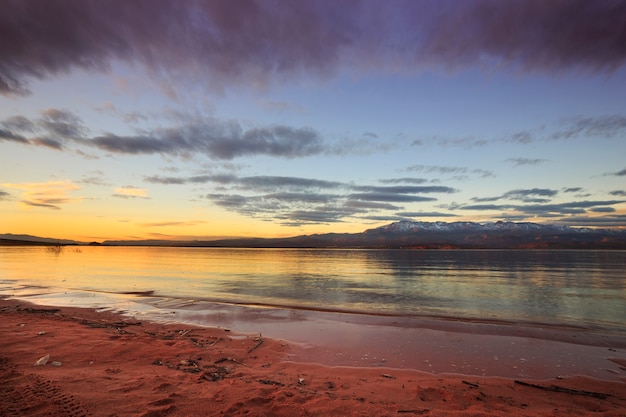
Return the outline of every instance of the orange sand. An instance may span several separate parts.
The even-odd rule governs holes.
[[[86,309],[41,307],[15,300],[0,300],[0,416],[383,416],[563,416],[567,415],[624,417],[626,413],[626,360],[619,359],[623,349],[615,350],[615,361],[621,374],[613,382],[580,376],[548,380],[493,378],[464,375],[435,375],[413,370],[388,368],[333,367],[307,363],[302,346],[284,341],[237,333],[223,328],[199,328],[183,325],[164,325],[138,321],[111,313]],[[47,362],[36,367],[34,363],[49,354]]]

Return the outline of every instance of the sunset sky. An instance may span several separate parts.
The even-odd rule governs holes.
[[[111,239],[198,239],[238,236],[268,237],[331,232],[356,232],[400,220],[431,221],[518,221],[626,229],[626,2],[565,0],[371,1],[178,1],[0,0],[0,232],[92,241]]]

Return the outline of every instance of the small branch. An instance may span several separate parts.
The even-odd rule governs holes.
[[[247,353],[250,353],[259,347],[263,342],[263,338],[258,338],[258,340],[256,344],[249,349]]]
[[[479,388],[479,385],[475,383],[467,382],[469,381],[462,380],[462,383],[474,388]]]
[[[258,380],[259,383],[267,385],[284,386],[286,386],[282,383],[277,381],[270,380],[266,380],[264,379],[262,380]]]
[[[413,414],[420,415],[424,414],[429,413],[430,409],[426,408],[424,409],[419,410],[417,409],[406,409],[397,410],[397,413],[400,414]]]
[[[514,383],[524,386],[540,389],[547,391],[556,392],[566,393],[575,395],[579,395],[588,396],[601,399],[605,399],[611,396],[610,394],[594,392],[581,390],[577,390],[561,387],[554,385],[548,386],[544,386],[523,382],[524,381],[515,380]]]
[[[225,358],[225,357],[219,359],[214,362],[216,364],[221,363],[227,361],[235,363],[243,366],[250,367],[250,366],[233,358]]]

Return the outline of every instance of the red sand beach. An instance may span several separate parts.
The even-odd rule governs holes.
[[[407,368],[401,369],[383,364],[375,367],[332,366],[315,363],[321,351],[338,350],[337,346],[304,346],[285,340],[270,339],[258,334],[238,334],[235,328],[203,328],[184,325],[150,323],[112,313],[79,308],[38,306],[10,298],[0,302],[0,416],[288,416],[403,416],[557,416],[561,415],[626,416],[626,348],[620,344],[595,348],[606,352],[606,378],[572,375],[541,379],[478,376],[470,372],[434,374]],[[438,361],[463,363],[462,354],[442,349]],[[453,341],[456,336],[468,338],[444,326],[443,330]],[[476,333],[477,340],[498,336]],[[349,357],[351,352],[340,352]]]

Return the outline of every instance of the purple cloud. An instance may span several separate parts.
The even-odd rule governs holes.
[[[113,2],[93,0],[59,0],[37,1],[11,1],[0,9],[0,25],[4,33],[0,41],[0,94],[28,94],[30,81],[58,76],[74,69],[107,71],[113,59],[141,65],[156,77],[177,78],[190,74],[204,81],[206,87],[219,90],[229,85],[263,86],[277,79],[283,80],[303,75],[323,77],[337,73],[340,67],[352,71],[395,71],[414,72],[435,66],[453,70],[476,66],[491,69],[510,67],[523,71],[553,71],[574,70],[610,72],[623,66],[626,59],[624,23],[626,16],[626,3],[619,1],[555,0],[500,1],[490,0],[455,1],[451,0],[395,0],[384,2],[370,0],[333,2],[323,1],[256,0],[218,1],[133,0]]]

